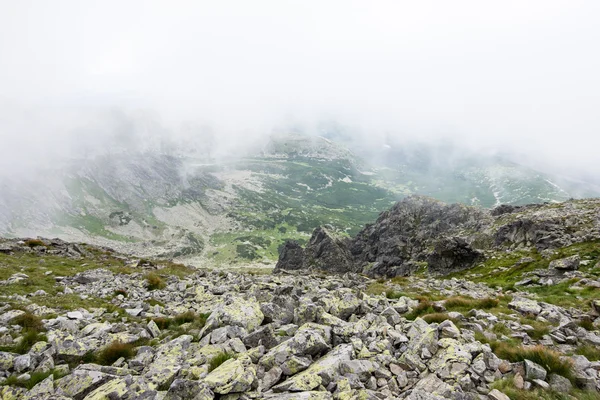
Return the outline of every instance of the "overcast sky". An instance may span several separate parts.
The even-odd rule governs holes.
[[[100,136],[106,127],[88,116],[98,110],[113,109],[150,112],[167,127],[178,127],[184,120],[214,124],[220,136],[239,139],[269,132],[275,124],[331,118],[359,128],[373,137],[382,134],[434,137],[452,135],[472,145],[515,150],[542,165],[600,172],[600,25],[600,1],[588,1],[354,1],[350,0],[292,1],[199,1],[54,1],[0,0],[0,157],[31,156],[22,145],[35,146],[43,153],[53,146],[63,146],[63,133],[85,126]]]

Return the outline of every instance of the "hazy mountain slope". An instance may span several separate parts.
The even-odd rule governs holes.
[[[280,246],[287,238],[305,242],[315,227],[325,225],[345,234],[353,234],[400,198],[414,193],[425,194],[444,201],[493,206],[499,203],[518,204],[563,200],[578,194],[553,178],[499,158],[467,157],[434,146],[388,149],[377,157],[360,158],[345,147],[325,138],[296,135],[277,135],[257,150],[239,157],[219,160],[154,153],[122,153],[99,156],[91,160],[72,160],[62,165],[56,165],[26,179],[14,177],[2,180],[0,196],[0,234],[12,236],[54,236],[106,245],[151,256],[182,257],[197,263],[225,264],[261,262],[270,263],[277,258]],[[597,195],[590,189],[586,195]]]

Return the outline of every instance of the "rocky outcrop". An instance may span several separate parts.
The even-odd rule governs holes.
[[[348,238],[339,237],[324,227],[318,227],[313,233],[306,247],[302,248],[297,242],[291,241],[286,241],[280,253],[280,257],[275,269],[280,270],[288,270],[311,269],[320,270],[335,273],[354,272],[359,268],[354,265],[351,253],[348,248]]]
[[[559,204],[519,206],[501,206],[491,211],[484,209],[457,204],[447,205],[424,196],[410,196],[399,202],[389,210],[382,213],[375,223],[368,225],[353,238],[337,239],[324,228],[317,228],[305,249],[293,242],[289,242],[284,246],[276,270],[319,269],[334,272],[361,272],[373,277],[389,277],[410,275],[422,265],[427,265],[429,272],[436,274],[446,274],[470,268],[484,260],[486,251],[535,248],[539,251],[567,246],[575,243],[600,239],[600,219],[598,215],[600,204],[599,200],[576,200]],[[575,268],[573,262],[565,267],[557,266],[562,270]]]

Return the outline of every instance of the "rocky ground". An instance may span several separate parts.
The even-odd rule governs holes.
[[[180,264],[151,262],[117,254],[109,249],[45,239],[0,241],[0,399],[475,399],[600,399],[600,303],[597,298],[600,249],[596,243],[578,250],[577,257],[557,252],[540,270],[541,261],[520,259],[491,271],[477,270],[452,278],[436,278],[425,275],[376,280],[354,273],[331,275],[322,273],[253,271],[242,273],[191,269]],[[537,288],[565,288],[565,292],[552,297],[539,295]],[[491,283],[500,273],[512,284],[507,287]]]

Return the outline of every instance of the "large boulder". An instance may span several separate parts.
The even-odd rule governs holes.
[[[181,370],[186,350],[189,346],[193,338],[191,335],[183,335],[159,347],[154,357],[154,361],[149,366],[144,376],[149,382],[151,387],[155,388],[164,386],[171,383],[175,377],[177,373]]]
[[[353,354],[353,349],[351,344],[342,344],[335,348],[324,356],[311,365],[308,369],[289,378],[273,388],[274,391],[279,392],[291,391],[295,392],[308,391],[315,389],[321,385],[326,386],[333,382],[337,381],[339,375],[342,362],[350,360]]]
[[[331,327],[312,323],[308,323],[299,328],[293,337],[274,347],[260,359],[259,364],[265,368],[265,370],[269,370],[275,366],[279,366],[288,371],[292,374],[304,369],[310,365],[310,357],[316,357],[330,349],[331,345]],[[302,360],[308,358],[308,365],[304,366]]]
[[[230,325],[244,328],[246,331],[251,332],[262,324],[264,317],[260,305],[254,298],[245,299],[235,296],[227,297],[224,302],[215,308],[207,320],[202,332],[202,335],[218,328]]]
[[[580,263],[580,255],[574,255],[569,257],[555,260],[551,261],[548,268],[564,271],[569,271],[578,270]]]
[[[508,305],[509,308],[517,311],[525,315],[530,315],[537,316],[542,310],[542,308],[537,301],[521,297],[515,296],[512,300]]]
[[[249,356],[243,355],[236,359],[230,359],[226,361],[205,377],[204,383],[208,385],[215,393],[219,394],[240,393],[248,391],[251,389],[256,380],[256,369]]]

